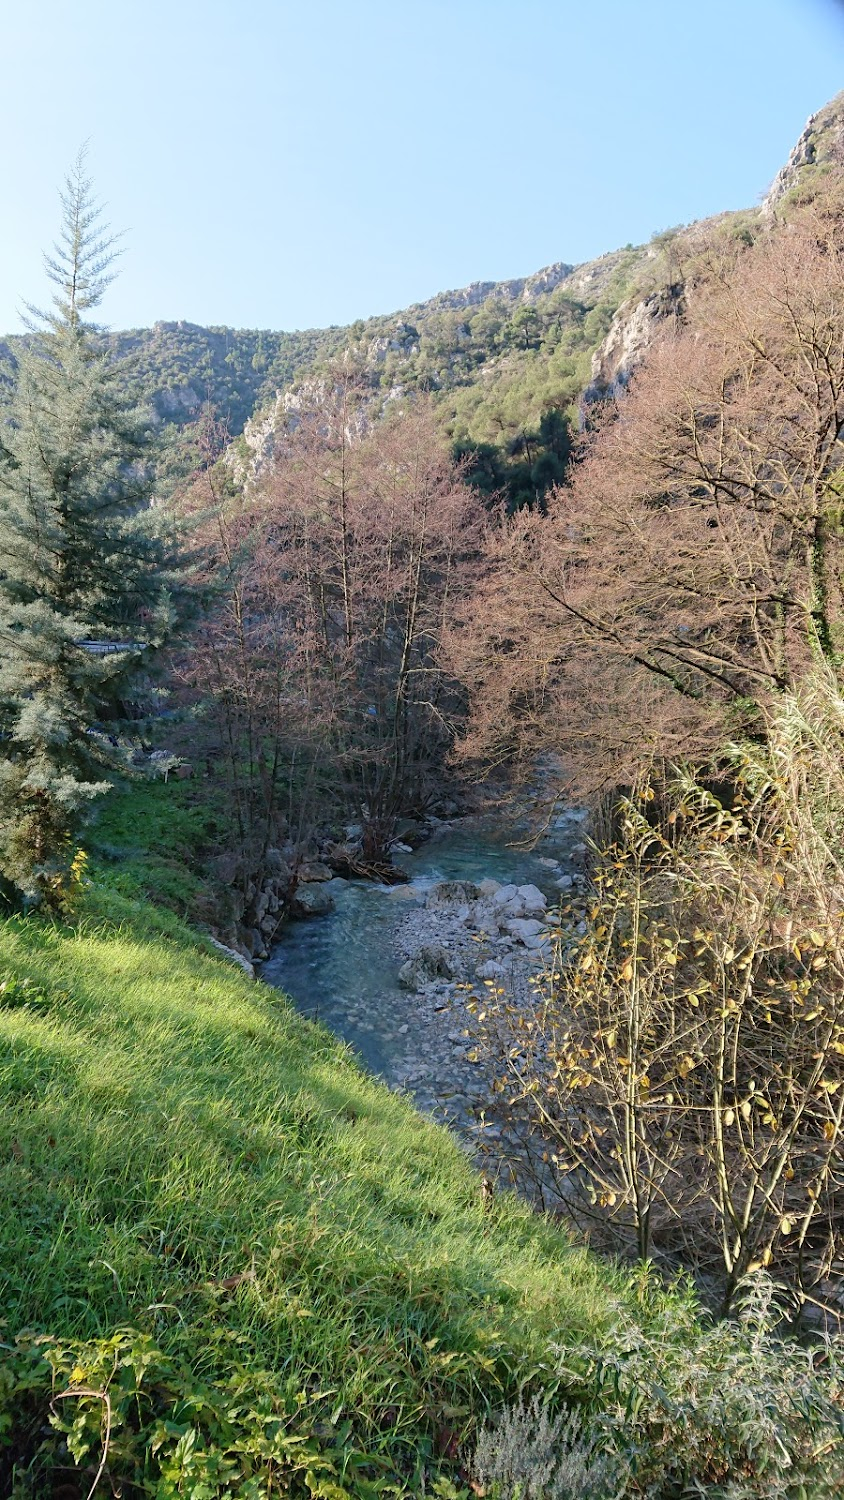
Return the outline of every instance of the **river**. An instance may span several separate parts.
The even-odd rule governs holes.
[[[402,957],[396,951],[400,926],[411,908],[424,906],[427,891],[438,881],[495,879],[502,884],[537,885],[551,904],[560,901],[559,877],[578,869],[583,825],[577,821],[547,833],[534,850],[509,844],[500,824],[488,819],[467,819],[439,829],[417,852],[395,856],[411,877],[408,885],[387,887],[361,881],[331,881],[336,909],[328,915],[290,924],[262,968],[262,979],[285,991],[303,1016],[319,1020],[354,1049],[366,1067],[393,1087],[411,1092],[418,1106],[456,1129],[473,1150],[478,1145],[478,1122],[488,1098],[489,1079],[474,1065],[465,1032],[465,998],[458,986],[443,984],[440,990],[421,995],[403,988],[397,979]]]

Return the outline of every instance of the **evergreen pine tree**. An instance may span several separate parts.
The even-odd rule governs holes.
[[[61,237],[45,264],[55,290],[49,312],[31,310],[11,408],[0,432],[0,870],[29,903],[60,910],[67,896],[78,830],[92,801],[106,791],[119,754],[108,737],[91,727],[108,715],[148,647],[159,643],[167,630],[172,547],[166,538],[161,513],[150,508],[143,459],[143,421],[124,396],[125,376],[105,352],[100,328],[85,319],[111,282],[116,242],[100,229],[101,217],[85,172],[83,150],[64,186]]]

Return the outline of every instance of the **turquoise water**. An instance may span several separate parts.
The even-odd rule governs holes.
[[[388,888],[365,882],[331,882],[337,910],[326,916],[290,924],[261,970],[263,979],[287,992],[303,1015],[320,1020],[356,1050],[369,1069],[389,1077],[392,1063],[407,1052],[407,1028],[413,1024],[418,998],[398,985],[397,973],[400,962],[393,950],[394,933],[410,903],[422,904],[429,885],[444,879],[481,880],[488,876],[501,882],[534,883],[553,901],[561,894],[553,883],[561,872],[541,863],[541,855],[556,857],[568,871],[567,848],[582,837],[580,828],[571,829],[556,842],[546,838],[538,851],[515,848],[490,824],[466,822],[438,832],[415,853],[396,857],[411,875],[410,885]]]

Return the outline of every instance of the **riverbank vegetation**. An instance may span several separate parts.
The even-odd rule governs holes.
[[[533,1012],[507,1017],[507,1006],[488,1009],[504,1061],[502,1094],[535,1117],[569,1193],[572,1213],[602,1226],[642,1257],[661,1255],[715,1280],[726,1309],[748,1268],[768,1266],[809,1305],[840,1321],[844,1231],[841,1221],[842,981],[841,753],[842,547],[839,492],[844,464],[844,250],[840,201],[835,194],[802,205],[754,244],[701,259],[682,327],[664,335],[584,453],[572,483],[550,502],[547,517],[529,516],[502,533],[495,573],[496,631],[480,628],[473,735],[488,753],[563,749],[576,785],[607,788],[611,836],[596,856],[582,940],[571,944]],[[502,714],[503,687],[513,710]]]
[[[279,448],[272,468],[250,494],[216,502],[214,473],[198,481],[185,504],[211,512],[204,533],[209,587],[214,601],[180,665],[181,677],[203,705],[207,738],[221,764],[236,815],[235,843],[253,874],[294,823],[304,844],[317,822],[359,822],[361,861],[384,861],[401,815],[423,808],[436,791],[466,694],[444,662],[443,644],[461,601],[470,596],[486,529],[482,506],[453,463],[425,407],[353,437],[362,412],[355,382],[342,377],[314,414],[299,419]]]
[[[842,1308],[844,1075],[843,656],[844,207],[827,178],[738,234],[716,223],[685,242],[684,282],[626,389],[588,412],[576,441],[569,408],[594,326],[609,327],[612,298],[574,306],[569,287],[515,313],[461,313],[501,354],[536,355],[560,400],[527,413],[507,455],[445,440],[431,373],[397,394],[387,347],[380,408],[354,354],[324,366],[306,404],[288,407],[261,471],[246,475],[209,417],[197,470],[166,507],[143,503],[148,476],[98,332],[82,319],[101,291],[108,261],[80,163],[65,203],[66,260],[54,264],[60,299],[24,360],[1,451],[0,837],[6,914],[0,928],[1,1281],[0,1478],[14,1497],[139,1492],[159,1497],[409,1495],[519,1497],[832,1497],[844,1481]],[[596,831],[586,895],[560,912],[558,953],[533,1002],[514,1007],[493,980],[476,1006],[479,1042],[500,1056],[499,1107],[530,1120],[544,1169],[557,1173],[560,1218],[543,1217],[482,1181],[448,1136],[363,1072],[338,1042],[212,954],[209,942],[246,915],[255,958],[307,863],[383,875],[403,818],[429,807],[442,779],[504,767],[515,777],[541,754],[557,757],[570,796],[592,797]],[[624,253],[609,267],[615,298],[630,267]],[[473,336],[442,314],[469,360]]]
[[[295,1016],[283,997],[238,975],[169,915],[99,878],[95,860],[84,918],[68,928],[16,917],[0,927],[3,1231],[0,1248],[3,1318],[0,1376],[0,1469],[4,1492],[17,1497],[128,1487],[159,1496],[437,1494],[468,1497],[476,1426],[518,1400],[572,1401],[583,1412],[584,1429],[563,1445],[584,1497],[604,1496],[589,1480],[611,1472],[629,1495],[668,1494],[678,1475],[707,1484],[743,1474],[746,1494],[833,1494],[837,1479],[833,1348],[783,1356],[770,1328],[781,1310],[756,1304],[729,1335],[705,1336],[688,1291],[664,1292],[646,1273],[631,1279],[572,1244],[564,1230],[504,1193],[489,1203],[477,1175],[448,1135],[368,1076],[330,1035]],[[518,1446],[519,1474],[536,1473],[537,1436],[531,1429]]]

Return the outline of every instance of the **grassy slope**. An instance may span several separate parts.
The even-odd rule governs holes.
[[[541,1372],[550,1340],[598,1330],[612,1315],[612,1277],[567,1242],[562,1232],[504,1196],[485,1217],[476,1176],[448,1135],[363,1073],[341,1045],[295,1015],[282,997],[211,956],[174,917],[110,889],[93,896],[101,911],[71,931],[17,918],[0,925],[0,1002],[0,1307],[7,1338],[28,1327],[73,1340],[106,1336],[126,1324],[150,1332],[159,1347],[184,1360],[199,1380],[224,1380],[238,1361],[295,1381],[313,1409],[351,1420],[356,1442],[409,1474],[422,1453],[448,1445],[483,1407]]]

